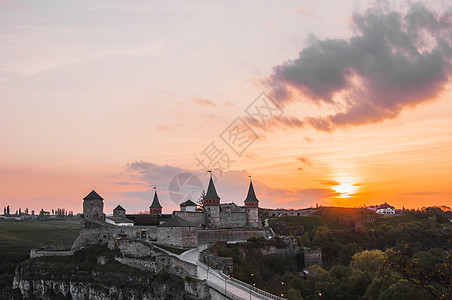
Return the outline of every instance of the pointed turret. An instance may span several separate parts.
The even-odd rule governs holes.
[[[204,197],[205,199],[214,200],[220,200],[220,198],[217,193],[216,190],[215,186],[213,182],[212,176],[210,176],[210,179],[206,195]]]
[[[155,191],[153,201],[150,207],[150,214],[154,214],[153,215],[157,214],[161,214],[162,212],[162,207],[159,202],[158,196],[155,188],[154,187]]]
[[[220,198],[217,193],[213,182],[212,175],[210,175],[210,179],[208,187],[207,192],[203,198],[203,207],[206,212],[207,222],[206,226],[215,228],[220,227]]]
[[[259,201],[256,196],[255,193],[252,181],[250,179],[250,183],[247,196],[244,202],[247,203],[258,203]]]
[[[259,201],[256,196],[251,178],[251,174],[250,177],[250,182],[247,196],[245,200],[244,201],[246,213],[247,225],[255,227],[259,226],[259,220],[258,213]]]

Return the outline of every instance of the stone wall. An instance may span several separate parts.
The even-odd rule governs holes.
[[[162,256],[156,256],[156,273],[163,269],[167,270],[168,272],[183,278],[186,276],[197,277],[197,265],[181,260],[175,256]]]
[[[153,246],[140,241],[135,240],[119,239],[121,240],[117,240],[116,244],[114,248],[115,248],[119,249],[121,254],[124,256],[133,257],[137,258],[155,256],[157,252]],[[161,254],[163,253],[158,253]]]
[[[157,227],[157,242],[168,245],[172,246],[181,247],[196,247],[198,244],[198,234],[197,236],[198,228],[196,227]]]
[[[197,266],[193,264],[180,260],[178,257],[168,254],[157,247],[155,247],[149,242],[134,240],[118,240],[116,246],[120,251],[121,255],[114,257],[117,261],[136,268],[157,272],[163,269],[167,270],[168,272],[181,277],[190,276],[197,276]]]
[[[243,241],[248,239],[251,237],[258,237],[265,236],[265,231],[261,230],[243,230],[228,229],[230,230],[222,229],[207,229],[203,230],[198,230],[198,243],[203,244],[221,241]]]
[[[321,248],[309,248],[305,247],[303,248],[304,252],[304,259],[305,267],[311,266],[315,264],[319,266],[322,266],[322,257]]]
[[[271,210],[265,213],[265,216],[268,217],[273,217],[286,216],[304,216],[313,214],[318,210],[312,209],[302,209],[296,210],[290,209],[277,209],[275,210]]]
[[[299,253],[300,249],[298,245],[297,239],[294,237],[280,237],[280,240],[285,244],[279,245],[277,244],[273,246],[274,245],[267,247],[262,247],[261,249],[262,255],[273,255],[271,254],[282,255],[295,256]]]
[[[245,212],[222,212],[224,211],[220,212],[220,226],[224,228],[238,227],[242,227],[246,226],[246,221],[247,223]]]
[[[67,250],[69,251],[52,251],[37,249],[34,249],[30,250],[30,258],[34,258],[46,256],[69,256],[73,255],[73,251]]]
[[[155,260],[147,260],[134,258],[124,257],[115,257],[115,260],[122,264],[123,264],[136,268],[143,270],[149,271],[155,273],[156,271],[156,264]]]
[[[103,222],[88,222],[82,221],[84,224],[77,239],[74,243],[71,250],[75,251],[88,246],[106,244],[110,241],[113,241],[120,237],[130,239],[135,239],[140,238],[148,240],[157,240],[157,226],[116,226]]]
[[[220,270],[225,274],[228,275],[232,275],[233,273],[233,259],[230,257],[219,257],[209,252],[209,249],[205,249],[207,250],[203,250],[200,254],[200,261],[209,267]]]
[[[204,212],[200,212],[178,211],[174,211],[172,215],[180,217],[198,226],[205,224],[205,216]]]
[[[209,299],[209,288],[206,284],[205,281],[197,279],[191,278],[187,278],[184,282],[185,287],[185,291],[195,299]]]

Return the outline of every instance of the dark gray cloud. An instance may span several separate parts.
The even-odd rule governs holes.
[[[356,35],[348,40],[311,38],[309,46],[301,50],[298,57],[275,67],[273,73],[264,83],[271,88],[271,97],[277,106],[281,106],[304,99],[320,104],[330,105],[338,109],[337,113],[322,117],[308,117],[302,120],[295,118],[286,118],[274,121],[276,126],[295,127],[302,127],[308,124],[320,130],[330,131],[338,127],[352,126],[378,122],[397,117],[405,107],[411,107],[436,98],[443,90],[448,82],[451,73],[452,43],[452,11],[448,9],[440,14],[420,4],[414,4],[409,7],[408,11],[404,13],[375,8],[362,12],[356,12],[353,16],[353,24]],[[334,97],[340,93],[341,97]]]
[[[167,185],[170,179],[180,173],[185,171],[181,168],[171,166],[167,164],[165,165],[161,165],[155,164],[151,162],[141,161],[137,161],[127,164],[128,171],[131,171],[136,174],[138,178],[152,185]]]

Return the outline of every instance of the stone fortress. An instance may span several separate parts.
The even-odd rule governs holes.
[[[117,243],[118,239],[137,239],[146,240],[181,248],[192,248],[202,244],[220,241],[242,241],[254,236],[264,236],[269,234],[262,228],[258,213],[259,205],[251,178],[249,184],[248,193],[244,201],[244,206],[239,206],[234,203],[221,203],[211,175],[207,190],[203,197],[200,205],[188,200],[180,204],[180,210],[168,215],[162,214],[162,207],[155,189],[153,201],[149,209],[149,214],[126,214],[126,210],[120,205],[115,208],[112,216],[106,216],[103,211],[104,199],[93,190],[83,199],[83,209],[81,230],[80,235],[74,243],[72,250],[76,250],[89,245]]]

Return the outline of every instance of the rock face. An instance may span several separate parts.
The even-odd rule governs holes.
[[[67,269],[61,270],[56,264],[31,260],[23,263],[17,267],[14,282],[14,288],[19,288],[24,299],[32,298],[41,299],[136,299],[185,299],[191,297],[184,291],[184,283],[183,279],[174,280],[169,274],[165,274],[162,278],[138,271],[134,274],[129,272],[123,273],[115,271],[103,271],[83,270],[75,265],[73,271],[68,273]]]

